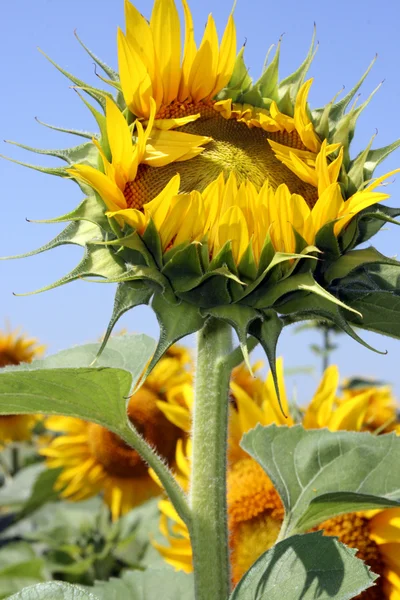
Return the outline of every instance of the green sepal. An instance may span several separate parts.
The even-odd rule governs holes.
[[[344,332],[357,342],[368,349],[376,353],[384,355],[386,352],[376,349],[363,340],[352,328],[340,307],[328,300],[320,296],[309,294],[297,294],[295,298],[290,298],[277,306],[277,310],[281,315],[288,315],[282,317],[284,325],[290,325],[297,321],[322,319],[336,326],[339,330]]]
[[[81,88],[85,88],[85,91],[94,99],[98,102],[105,112],[105,96],[107,95],[112,98],[112,96],[103,90],[99,89],[89,86],[83,81],[73,75],[65,70],[60,66],[41,50],[39,50],[49,61],[54,66],[65,76],[72,82]]]
[[[362,188],[365,180],[365,163],[369,154],[372,144],[377,134],[374,134],[371,138],[366,148],[359,153],[356,158],[350,161],[346,175],[346,192],[348,198]]]
[[[86,142],[77,146],[65,149],[56,149],[46,150],[32,147],[27,145],[12,141],[6,140],[6,142],[31,152],[39,154],[53,156],[63,160],[70,165],[77,164],[77,163],[90,165],[97,164],[98,151],[92,142]],[[63,168],[59,168],[56,170],[62,170],[65,177],[71,177]],[[23,163],[17,163],[33,168],[34,166]],[[14,162],[19,162],[12,159],[8,159]],[[46,168],[42,168],[43,171]]]
[[[253,248],[251,243],[250,243],[243,254],[241,258],[240,262],[238,266],[238,273],[241,279],[242,280],[247,283],[255,280],[257,276],[258,268],[254,256]]]
[[[388,156],[395,150],[400,147],[400,138],[394,142],[386,146],[377,149],[373,149],[369,151],[364,167],[364,179],[369,180],[372,176],[376,167]]]
[[[204,274],[199,255],[199,245],[195,243],[185,245],[182,249],[175,253],[173,257],[168,261],[162,270],[162,272],[171,282],[175,291],[179,293],[189,291],[198,285],[202,280]]]
[[[333,122],[337,122],[343,117],[348,106],[363,83],[371,70],[377,58],[376,55],[370,64],[367,69],[358,81],[348,93],[338,102],[331,107],[330,117]]]
[[[35,120],[41,125],[53,130],[85,138],[91,140],[95,137],[96,137],[96,134],[90,132],[72,129],[64,128],[46,123],[41,120],[37,117],[35,117]]]
[[[343,156],[343,165],[347,171],[350,165],[350,155],[349,150],[350,144],[354,136],[354,132],[357,120],[363,110],[364,110],[380,87],[380,83],[362,104],[357,108],[352,108],[336,123],[334,128],[330,134],[329,139],[330,143],[340,143],[343,147],[344,151]],[[347,178],[344,182],[347,189]]]
[[[338,239],[342,251],[349,250],[373,237],[386,223],[391,223],[400,226],[400,222],[393,218],[400,215],[400,208],[392,208],[379,204],[375,204],[354,216],[354,217],[341,233]]]
[[[202,314],[206,316],[209,315],[218,319],[225,321],[233,327],[237,334],[245,363],[250,373],[253,375],[252,368],[250,362],[247,344],[247,336],[251,325],[256,319],[260,320],[260,313],[250,307],[233,304],[226,306],[220,306],[201,311]]]
[[[258,276],[256,280],[249,284],[242,294],[242,298],[248,298],[249,302],[245,303],[255,306],[254,301],[257,298],[261,298],[272,288],[271,283],[271,276],[273,281],[278,281],[283,279],[292,278],[292,273],[301,259],[306,258],[317,260],[316,257],[309,254],[296,254],[276,252],[273,257],[268,266],[261,275]],[[277,270],[283,264],[291,260],[294,261],[292,266],[283,273]],[[267,308],[269,305],[257,306],[259,308]],[[267,280],[267,282],[263,282],[268,275],[270,275]],[[308,247],[313,251],[314,251],[314,247]]]
[[[98,195],[92,194],[86,198],[72,211],[56,218],[43,220],[37,220],[29,219],[28,222],[52,224],[70,221],[80,221],[78,220],[88,221],[97,225],[107,232],[111,231],[109,224],[109,221],[105,215],[104,208],[104,202],[100,199]]]
[[[84,103],[91,113],[96,121],[100,131],[100,143],[105,155],[110,162],[112,160],[111,151],[108,138],[107,129],[106,116],[93,107],[84,97],[83,95],[76,90],[79,97]],[[92,145],[96,151],[96,162],[93,166],[97,166],[98,162],[98,152],[93,143]]]
[[[252,83],[252,80],[248,72],[248,69],[244,61],[244,46],[242,46],[236,58],[231,78],[226,88],[218,95],[218,99],[225,99],[230,98],[236,103],[242,94],[247,92]]]
[[[29,252],[19,255],[4,257],[0,257],[0,260],[16,259],[23,258],[39,254],[65,244],[73,244],[85,247],[87,243],[93,242],[96,237],[102,238],[102,229],[97,225],[88,221],[73,221],[58,235],[52,240],[39,248]]]
[[[325,271],[324,276],[329,285],[334,279],[341,279],[351,274],[351,272],[358,268],[362,267],[367,264],[383,264],[392,265],[400,267],[400,262],[385,256],[371,246],[364,249],[354,250],[350,251],[343,255],[337,260],[331,264],[329,268]]]
[[[273,47],[272,45],[268,51],[264,66],[264,72],[256,83],[259,89],[265,105],[266,99],[278,101],[277,91],[279,71],[280,47],[281,49],[282,36],[278,42],[274,56],[269,65],[268,63],[268,59]]]
[[[26,296],[35,294],[50,290],[75,280],[90,277],[102,277],[106,280],[110,279],[111,281],[118,276],[125,272],[125,266],[122,260],[117,257],[115,253],[108,248],[90,244],[86,244],[85,253],[84,257],[77,267],[65,276],[54,283],[32,292],[14,295],[19,296]]]
[[[231,241],[227,241],[215,257],[211,261],[209,265],[209,270],[212,271],[218,269],[222,267],[227,267],[232,274],[238,275],[237,267],[235,261],[233,257],[232,249],[232,245]]]
[[[315,240],[315,245],[325,254],[324,258],[330,260],[339,258],[341,254],[341,250],[339,245],[338,240],[334,232],[334,227],[337,221],[335,220],[327,223],[317,232]]]
[[[189,291],[179,293],[179,298],[190,304],[200,306],[204,309],[229,304],[233,301],[230,291],[229,283],[231,282],[230,278],[232,275],[228,268],[222,266],[220,269],[204,274],[203,281],[197,287]]]
[[[400,296],[398,286],[400,271],[399,266],[384,264],[368,264],[355,270],[348,276],[338,281],[336,286],[332,286],[334,291],[345,302],[347,306],[358,311],[362,314],[362,319],[356,318],[356,316],[349,313],[347,317],[355,326],[400,339]]]
[[[152,301],[151,305],[156,315],[160,328],[160,335],[156,350],[141,380],[143,382],[162,357],[172,345],[184,337],[196,332],[203,327],[206,318],[201,315],[199,309],[194,305],[182,303],[176,304],[171,304],[160,294],[155,294]]]
[[[297,70],[279,83],[278,90],[278,106],[284,113],[282,102],[287,95],[290,98],[292,107],[291,113],[286,113],[293,117],[294,112],[293,107],[296,97],[315,55],[317,48],[315,47],[316,33],[316,28],[314,24],[312,40],[306,58]]]
[[[162,269],[163,263],[163,255],[160,237],[158,232],[152,219],[151,218],[142,237],[145,244],[159,268]]]
[[[118,320],[129,310],[139,305],[148,304],[154,292],[155,291],[141,281],[127,281],[118,284],[115,296],[113,310],[104,338],[97,354],[96,359],[101,355]]]
[[[140,236],[136,231],[131,231],[128,235],[106,242],[102,242],[103,245],[118,246],[134,253],[130,258],[128,254],[127,259],[131,258],[131,260],[126,260],[135,266],[142,266],[141,262],[138,263],[133,261],[134,257],[136,260],[143,259],[143,264],[152,267],[156,268],[153,258]]]
[[[280,394],[276,366],[276,350],[279,337],[283,328],[283,323],[279,317],[275,310],[264,310],[262,313],[262,318],[258,320],[254,320],[250,325],[248,332],[260,342],[266,354],[272,375],[277,396],[281,411],[284,414],[283,408],[281,404]]]
[[[95,62],[99,66],[101,67],[103,71],[107,74],[110,79],[117,82],[119,81],[119,76],[117,72],[109,66],[92,52],[84,43],[79,37],[75,29],[74,34],[78,42]]]
[[[261,252],[258,266],[257,277],[261,275],[267,268],[271,262],[274,256],[275,250],[270,237],[269,233],[267,233],[264,242]]]

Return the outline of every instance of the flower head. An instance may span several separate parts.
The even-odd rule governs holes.
[[[0,369],[9,365],[17,365],[24,362],[30,363],[33,359],[41,356],[44,352],[45,346],[37,344],[37,340],[33,338],[29,338],[18,332],[18,330],[13,331],[0,331]],[[30,439],[32,435],[32,430],[37,422],[38,418],[36,415],[2,415],[0,418],[0,445],[12,442],[26,441]]]
[[[315,35],[305,60],[294,73],[280,81],[278,70],[280,45],[259,79],[253,82],[244,61],[244,47],[237,54],[234,16],[230,14],[220,41],[213,18],[209,16],[200,45],[196,46],[192,16],[187,0],[183,0],[184,25],[180,19],[175,0],[155,0],[149,21],[127,0],[125,2],[126,31],[118,30],[118,73],[99,60],[112,91],[81,86],[101,107],[102,113],[83,99],[98,123],[99,132],[79,147],[53,153],[66,159],[69,167],[41,169],[76,181],[87,195],[81,206],[64,218],[84,223],[69,228],[45,248],[72,242],[85,247],[86,254],[79,267],[53,285],[59,285],[86,275],[120,283],[112,326],[125,310],[120,307],[151,303],[164,330],[183,308],[190,317],[180,336],[200,328],[209,314],[232,324],[243,342],[249,333],[261,341],[273,363],[270,329],[276,331],[294,320],[322,318],[360,341],[350,324],[376,329],[376,320],[360,301],[358,289],[359,274],[370,268],[372,277],[365,282],[371,294],[396,291],[388,273],[380,273],[389,260],[372,249],[354,250],[400,212],[381,205],[389,195],[380,188],[398,169],[375,179],[373,170],[400,142],[381,149],[371,149],[372,142],[353,159],[350,152],[357,119],[370,98],[360,108],[351,103],[365,76],[345,96],[313,111],[307,102],[313,80],[306,75],[315,51]],[[391,334],[389,307],[385,319],[379,319],[379,331]]]
[[[114,520],[158,493],[159,488],[148,474],[147,468],[140,455],[114,433],[99,425],[71,417],[49,417],[46,422],[47,429],[60,434],[39,452],[46,457],[48,468],[63,468],[55,484],[62,497],[73,501],[79,501],[102,492]],[[157,406],[158,402],[174,387],[191,380],[191,374],[186,370],[187,360],[187,352],[175,347],[171,354],[164,356],[145,383],[130,399],[128,406],[128,415],[130,420],[150,444],[169,462],[173,461],[177,442],[181,435],[180,429],[167,420]]]

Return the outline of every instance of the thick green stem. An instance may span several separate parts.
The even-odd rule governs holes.
[[[231,371],[228,358],[232,350],[232,334],[230,326],[211,317],[198,335],[198,347],[192,441],[193,445],[192,479],[190,493],[191,523],[190,531],[193,553],[196,600],[227,600],[230,592],[230,581],[226,493],[226,468],[229,382]]]

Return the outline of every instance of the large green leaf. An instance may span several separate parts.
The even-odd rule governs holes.
[[[175,572],[172,568],[165,567],[155,569],[151,568],[147,569],[143,572],[137,571],[128,572],[124,573],[121,579],[112,579],[107,583],[99,582],[93,587],[93,592],[99,600],[142,600],[155,600],[159,599],[166,600],[194,600],[194,585],[192,576],[181,572]]]
[[[94,359],[98,350],[98,344],[90,344],[66,350],[42,360],[35,361],[30,364],[7,368],[0,374],[0,414],[35,413],[70,415],[96,422],[117,433],[127,427],[125,401],[150,358],[154,349],[154,340],[143,335],[132,335],[113,338],[94,368],[87,367]]]
[[[124,573],[121,579],[112,579],[107,582],[99,582],[93,587],[84,588],[60,582],[54,582],[32,586],[9,598],[9,600],[130,600],[175,600],[179,599],[186,600],[194,600],[193,576],[182,573],[176,573],[173,569],[165,567],[158,569],[148,569],[144,572],[136,571]]]
[[[375,436],[369,433],[349,432],[345,431],[331,432],[326,429],[316,430],[306,430],[300,425],[292,427],[279,427],[275,425],[264,427],[259,425],[243,437],[242,447],[260,463],[271,479],[281,498],[285,509],[285,517],[281,533],[284,537],[309,530],[312,527],[336,515],[367,509],[400,505],[400,470],[393,469],[393,465],[400,462],[400,438],[394,434]]]
[[[87,591],[77,586],[62,582],[55,582],[45,583],[27,587],[18,593],[8,598],[8,600],[98,600],[98,597]]]
[[[338,542],[336,538],[322,536],[321,531],[309,534],[293,536],[279,543],[259,558],[244,576],[232,594],[230,600],[286,600],[334,600],[350,600],[366,589],[372,586],[376,577],[363,562],[355,557],[356,550],[351,549]]]

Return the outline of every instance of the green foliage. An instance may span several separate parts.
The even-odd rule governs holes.
[[[0,549],[0,598],[6,598],[10,595],[26,586],[29,586],[46,580],[43,573],[44,561],[37,556],[35,552],[27,542],[17,542],[11,543]]]
[[[86,591],[77,586],[61,582],[51,582],[32,586],[26,588],[14,595],[10,596],[8,600],[98,600],[98,598],[88,591]]]
[[[304,600],[331,600],[350,600],[364,590],[372,586],[376,577],[363,562],[355,557],[356,550],[351,549],[338,542],[335,538],[322,536],[322,531],[305,535],[296,535],[280,542],[260,557],[243,577],[231,595],[230,600]]]
[[[0,374],[0,414],[36,413],[55,414],[75,416],[98,423],[123,436],[127,426],[125,403],[128,396],[154,351],[154,340],[143,335],[128,335],[114,338],[94,368],[86,367],[95,359],[99,345],[89,344],[66,350],[42,360],[37,360],[32,363],[4,369]]]
[[[193,576],[180,572],[176,572],[171,568],[165,567],[157,569],[150,568],[143,572],[127,572],[118,580],[111,580],[106,583],[99,583],[94,586],[93,592],[99,600],[125,600],[128,598],[131,600],[153,600],[160,597],[164,600],[194,600]]]
[[[400,461],[400,439],[395,434],[375,436],[369,433],[349,432],[345,431],[331,432],[326,429],[314,430],[306,430],[300,425],[288,428],[274,425],[267,427],[258,426],[244,435],[241,445],[263,468],[271,479],[282,500],[285,510],[285,517],[280,536],[287,537],[295,533],[303,532],[332,517],[340,514],[376,508],[400,506],[400,473],[390,467]]]

